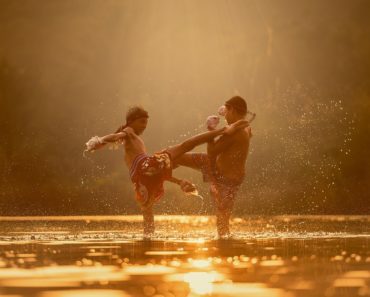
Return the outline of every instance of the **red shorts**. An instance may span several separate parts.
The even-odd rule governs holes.
[[[150,202],[156,202],[163,196],[164,192],[163,183],[172,176],[172,163],[170,154],[166,152],[157,153],[152,156],[149,156],[143,153],[137,156],[132,163],[130,170],[130,176],[135,188],[136,195],[136,199],[141,205],[146,205]]]
[[[220,209],[231,207],[234,201],[242,181],[237,181],[229,179],[222,175],[217,169],[211,162],[208,155],[205,153],[191,153],[193,161],[195,165],[202,173],[204,182],[211,182],[210,192],[216,202],[216,206]]]

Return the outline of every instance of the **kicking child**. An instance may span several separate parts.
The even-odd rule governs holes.
[[[166,180],[179,184],[181,188],[184,192],[191,192],[195,190],[194,185],[185,180],[180,180],[172,177],[172,170],[174,162],[185,153],[190,151],[197,146],[210,141],[216,137],[222,135],[231,135],[247,127],[249,122],[243,120],[236,122],[229,126],[200,134],[192,137],[179,144],[151,156],[146,153],[146,149],[143,140],[139,137],[147,127],[149,117],[147,111],[140,107],[133,107],[127,112],[125,125],[118,128],[116,132],[102,137],[95,136],[86,143],[87,148],[86,151],[93,151],[103,147],[107,144],[120,142],[124,144],[125,152],[125,161],[130,173],[130,178],[134,185],[137,200],[141,208],[143,214],[144,228],[144,236],[151,236],[155,229],[154,225],[153,204],[161,199],[164,193],[163,184]]]

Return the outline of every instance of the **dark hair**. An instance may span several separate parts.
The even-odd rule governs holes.
[[[238,96],[234,96],[225,102],[225,106],[230,106],[234,108],[240,115],[245,116],[247,113],[247,104],[245,100],[242,97]]]
[[[131,123],[137,119],[142,118],[149,118],[148,112],[141,107],[139,106],[133,106],[127,111],[126,116],[126,123],[125,125],[121,125],[116,131],[115,133],[119,133]]]

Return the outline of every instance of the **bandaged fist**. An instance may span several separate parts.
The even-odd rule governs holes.
[[[85,144],[86,146],[86,151],[91,152],[89,151],[93,151],[100,147],[103,143],[100,137],[96,136],[94,136]]]
[[[215,115],[211,115],[210,117],[209,115],[206,121],[206,125],[208,130],[210,131],[215,130],[220,121],[219,117]]]
[[[225,116],[226,112],[226,106],[224,105],[222,106],[218,109],[218,114],[222,116]]]

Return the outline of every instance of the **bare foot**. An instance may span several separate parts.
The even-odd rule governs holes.
[[[186,180],[182,180],[180,186],[183,192],[184,191],[186,193],[192,192],[196,190],[196,189],[195,185],[190,182]]]

